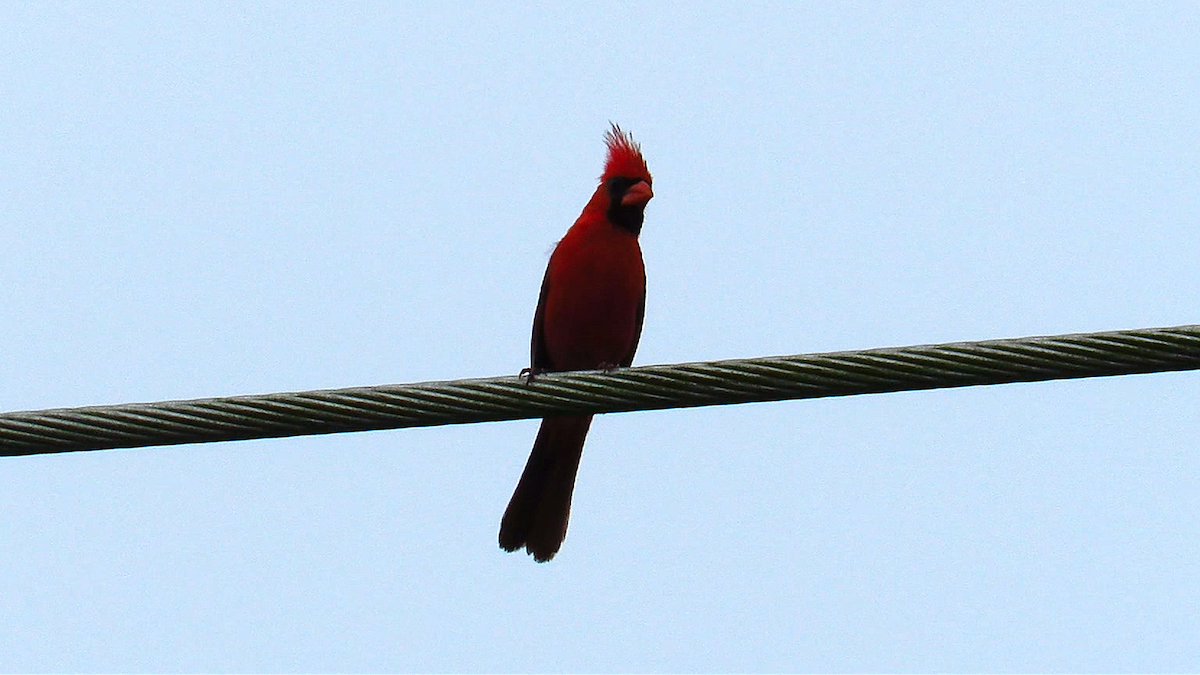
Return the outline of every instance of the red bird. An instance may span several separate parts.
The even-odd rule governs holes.
[[[614,123],[606,136],[608,156],[600,184],[581,214],[553,251],[543,280],[532,329],[530,378],[544,372],[628,367],[632,362],[643,324],[645,301],[645,273],[638,240],[646,205],[652,197],[652,179],[638,145]],[[500,548],[511,552],[523,547],[539,562],[549,561],[558,551],[566,534],[573,488],[591,415],[548,417],[543,420],[526,466],[504,514],[499,533]]]

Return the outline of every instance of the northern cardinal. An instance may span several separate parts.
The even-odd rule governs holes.
[[[532,328],[530,378],[544,372],[625,367],[631,365],[643,325],[645,301],[645,273],[638,240],[646,205],[652,197],[652,179],[638,145],[614,123],[605,138],[609,154],[600,183],[578,219],[558,243],[549,260],[541,288]],[[499,547],[511,552],[523,547],[539,562],[548,561],[558,552],[566,533],[574,483],[592,415],[548,417],[543,420],[526,465],[500,524]]]

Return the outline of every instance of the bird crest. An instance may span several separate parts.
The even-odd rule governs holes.
[[[641,178],[650,183],[651,178],[648,168],[642,156],[639,145],[615,123],[610,123],[611,127],[605,137],[608,153],[604,173],[601,177],[602,182],[616,176],[632,178]]]

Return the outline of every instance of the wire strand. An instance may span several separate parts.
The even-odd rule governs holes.
[[[562,414],[623,412],[1064,379],[1200,369],[1200,324],[1174,327],[914,346],[815,354],[634,367],[609,372],[589,371],[543,374],[528,382],[516,376],[257,395],[0,413],[0,456],[7,456],[281,437],[534,418]]]

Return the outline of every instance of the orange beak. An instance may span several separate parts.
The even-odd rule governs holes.
[[[634,184],[628,188],[621,200],[622,206],[643,206],[654,196],[650,185],[645,180]]]

